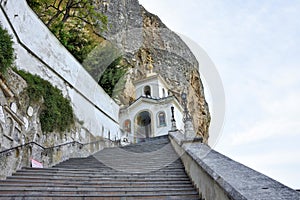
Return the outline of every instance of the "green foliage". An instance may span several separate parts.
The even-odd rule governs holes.
[[[52,31],[57,37],[60,41],[68,50],[78,61],[82,63],[86,58],[91,51],[95,48],[97,44],[95,40],[89,37],[88,34],[85,34],[83,29],[79,26],[74,27],[70,29],[64,24],[63,23],[59,23],[52,27]]]
[[[31,7],[61,42],[74,56],[78,61],[82,63],[87,70],[93,77],[104,89],[112,97],[114,89],[127,70],[128,66],[121,64],[122,59],[118,50],[110,44],[104,44],[102,47],[100,43],[104,39],[98,34],[107,29],[107,17],[99,12],[98,6],[101,6],[101,1],[87,0],[26,0]]]
[[[7,30],[3,29],[0,23],[0,73],[4,74],[7,70],[12,64],[14,60],[14,53],[12,37],[8,34]]]
[[[107,68],[102,75],[98,83],[104,89],[108,95],[112,96],[115,88],[120,79],[124,76],[128,69],[128,66],[122,64],[122,56],[112,62]]]
[[[41,3],[35,0],[27,0],[28,5],[34,10],[38,9],[41,5]]]
[[[104,41],[98,44],[96,48],[92,50],[82,64],[83,66],[98,83],[103,73],[106,69],[115,59],[119,58],[122,54],[111,42],[107,41]]]
[[[43,98],[43,103],[42,110],[40,114],[40,119],[42,131],[46,133],[57,131],[62,132],[70,128],[74,121],[73,111],[69,100],[63,97],[62,93],[57,87],[53,87],[48,81],[44,80],[38,76],[28,73],[24,71],[16,71],[21,77],[25,79],[28,85],[26,89],[31,102],[37,102]]]
[[[97,12],[96,7],[97,3],[92,0],[26,0],[31,7],[38,15],[48,27],[56,36],[61,42],[74,56],[79,62],[83,62],[83,61],[87,56],[90,51],[94,48],[99,40],[102,39],[96,32],[101,32],[107,28],[107,17],[101,13]]]

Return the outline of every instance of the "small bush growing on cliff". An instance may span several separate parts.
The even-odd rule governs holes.
[[[73,111],[69,100],[63,97],[62,93],[57,87],[53,87],[48,81],[44,80],[38,76],[31,74],[21,70],[15,70],[21,77],[25,79],[28,85],[26,89],[31,102],[35,102],[40,101],[38,100],[43,99],[43,103],[42,108],[40,115],[41,127],[43,132],[47,133],[55,131],[62,132],[70,128],[74,121]]]
[[[14,60],[14,53],[12,37],[8,34],[7,30],[3,29],[0,23],[0,73],[4,74],[7,70],[12,64]]]
[[[98,83],[105,91],[108,95],[112,97],[114,89],[117,84],[122,77],[124,76],[128,69],[128,66],[123,64],[122,63],[122,56],[112,62],[103,73]]]

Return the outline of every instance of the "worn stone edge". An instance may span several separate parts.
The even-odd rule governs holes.
[[[169,132],[169,137],[175,141],[184,151],[188,155],[215,181],[224,191],[230,199],[236,199],[243,200],[250,199],[243,195],[243,191],[239,191],[239,188],[235,188],[229,181],[225,180],[222,174],[218,173],[205,162],[205,158],[206,158],[208,154],[212,153],[217,154],[235,165],[239,165],[244,167],[250,171],[255,173],[259,176],[269,179],[271,184],[271,180],[275,185],[281,185],[283,188],[292,192],[294,190],[274,180],[269,177],[254,170],[237,162],[218,152],[212,149],[208,146],[202,143],[198,142],[194,142],[190,140],[188,141],[184,140],[184,134],[174,130],[173,132]],[[298,196],[296,192],[291,193],[291,199],[295,200],[297,199],[292,199],[295,197],[300,200],[300,193]],[[196,147],[194,146],[199,146],[199,152],[197,152],[191,148],[191,146]],[[201,149],[205,151],[206,153],[200,152]],[[205,155],[204,157],[200,157],[199,155]],[[254,197],[252,199],[258,199],[260,198]],[[249,190],[254,189],[256,188],[249,188]],[[275,199],[281,199],[280,197]],[[240,179],[235,179],[238,180]]]
[[[169,137],[175,141],[185,152],[188,155],[208,174],[217,184],[219,184],[226,194],[233,199],[237,198],[241,200],[247,199],[228,183],[219,175],[215,173],[213,169],[211,169],[208,165],[203,162],[201,158],[194,153],[194,152],[187,148],[190,145],[183,145],[188,143],[192,144],[192,140],[185,140],[184,137],[183,133],[179,133],[178,131],[172,131],[174,132],[169,132]],[[208,146],[203,144],[198,144],[204,146],[209,149],[209,152],[211,150]]]

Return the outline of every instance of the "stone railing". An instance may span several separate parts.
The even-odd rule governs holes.
[[[300,193],[260,173],[232,160],[229,158],[213,150],[209,147],[201,142],[185,140],[184,135],[180,132],[170,132],[169,137],[176,152],[180,155],[186,171],[192,180],[195,186],[199,190],[200,198],[207,200],[256,200],[260,199],[269,200],[300,200]]]

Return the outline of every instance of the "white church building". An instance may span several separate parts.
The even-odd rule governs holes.
[[[173,107],[174,113],[174,118],[176,121],[177,129],[184,129],[183,118],[183,109],[175,96],[170,95],[171,93],[167,84],[163,78],[159,74],[153,73],[149,73],[146,78],[137,81],[133,83],[135,87],[135,101],[131,103],[131,104],[121,108],[119,117],[120,121],[120,127],[123,131],[123,135],[121,140],[129,141],[127,143],[136,143],[145,140],[145,138],[155,137],[169,134],[168,133],[172,127],[172,116],[171,107]]]

